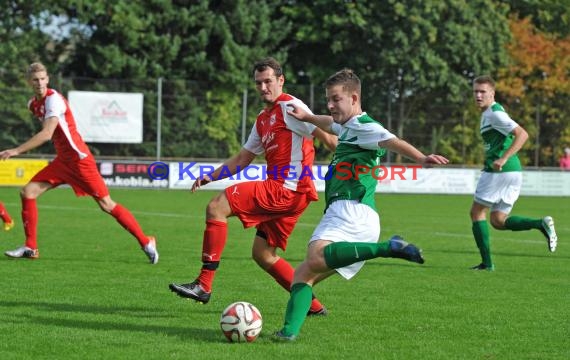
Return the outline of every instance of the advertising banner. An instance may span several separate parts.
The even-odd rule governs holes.
[[[0,162],[0,186],[20,186],[24,185],[40,170],[46,166],[50,162],[47,160],[23,159],[10,159]]]
[[[150,178],[148,174],[149,163],[136,162],[136,163],[102,161],[98,163],[99,171],[108,187],[121,187],[144,188],[169,188],[169,182],[168,178]]]
[[[69,102],[75,117],[78,130],[86,142],[107,143],[141,143],[143,136],[143,93],[135,93],[99,92],[77,91],[69,91],[68,96]]]

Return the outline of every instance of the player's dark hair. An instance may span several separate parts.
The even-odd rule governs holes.
[[[261,72],[267,70],[267,68],[269,68],[273,69],[276,77],[283,75],[283,71],[280,63],[275,59],[271,57],[269,57],[258,61],[254,64],[252,73],[255,75],[255,72]]]
[[[357,92],[358,96],[361,97],[361,82],[359,78],[353,70],[346,68],[337,72],[329,77],[325,82],[325,87],[327,88],[338,85],[342,85],[344,90],[351,92]]]
[[[487,75],[483,75],[478,77],[473,80],[473,84],[489,84],[493,90],[494,88],[495,90],[495,82],[493,78],[491,76]]]

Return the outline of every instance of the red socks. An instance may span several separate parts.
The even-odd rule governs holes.
[[[37,249],[37,230],[38,214],[37,210],[36,199],[21,198],[22,205],[22,209],[21,213],[26,239],[24,245],[32,249]]]
[[[128,209],[117,203],[110,214],[115,218],[118,223],[130,233],[135,236],[141,247],[143,247],[147,245],[149,241],[146,235],[145,235],[136,219]]]
[[[12,221],[11,217],[10,216],[5,208],[3,203],[0,202],[0,217],[4,223],[11,223]]]
[[[206,229],[204,230],[202,252],[202,259],[203,265],[198,278],[199,283],[205,291],[210,292],[215,275],[216,269],[218,268],[219,262],[227,240],[227,223],[225,222],[214,220],[206,220]]]

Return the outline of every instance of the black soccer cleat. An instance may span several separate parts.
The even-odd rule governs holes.
[[[192,299],[203,304],[207,304],[211,296],[211,292],[206,292],[199,283],[198,281],[193,281],[195,282],[184,284],[177,285],[173,283],[169,284],[169,289],[174,292],[179,296],[185,298]]]
[[[272,337],[273,341],[280,342],[291,342],[295,341],[297,337],[294,335],[285,335],[282,330],[275,332]]]
[[[325,316],[329,315],[327,310],[324,306],[320,309],[315,311],[311,310],[308,311],[307,316],[316,317]]]
[[[494,265],[491,265],[489,266],[483,263],[480,264],[475,266],[474,266],[469,269],[479,271],[483,270],[490,271],[494,271]]]
[[[399,235],[395,235],[389,240],[392,257],[397,258],[401,258],[409,261],[418,263],[422,265],[425,261],[422,255],[422,250],[412,244],[406,242]]]

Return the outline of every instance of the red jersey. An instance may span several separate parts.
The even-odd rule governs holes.
[[[90,151],[77,130],[75,121],[68,102],[63,95],[52,89],[47,89],[46,96],[39,100],[34,96],[28,103],[28,107],[35,117],[36,117],[42,122],[46,119],[54,116],[58,118],[58,125],[54,132],[52,139],[58,158],[64,162],[81,160],[91,155]]]
[[[306,193],[311,200],[316,200],[318,196],[313,181],[312,169],[315,153],[313,145],[312,133],[316,127],[312,124],[300,121],[287,113],[288,107],[293,104],[310,112],[309,108],[300,100],[288,94],[284,93],[277,98],[274,105],[268,109],[263,109],[258,116],[244,148],[258,155],[264,154],[267,165],[267,178],[280,182],[286,188],[301,193]]]

